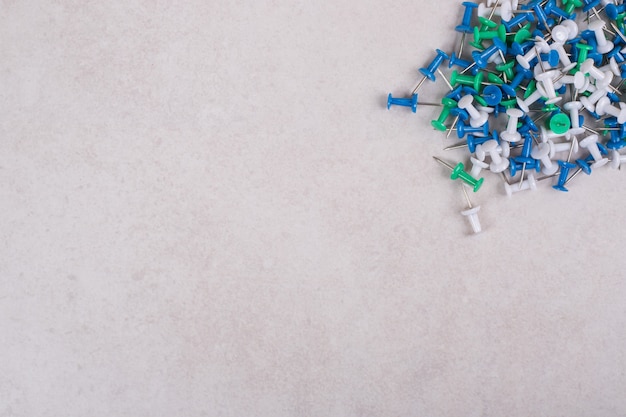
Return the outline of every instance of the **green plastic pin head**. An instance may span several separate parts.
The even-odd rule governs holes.
[[[561,135],[566,133],[570,129],[571,125],[570,117],[562,113],[558,113],[550,118],[549,123],[550,130],[557,134]]]

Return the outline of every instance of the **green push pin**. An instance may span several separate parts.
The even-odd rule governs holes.
[[[457,71],[453,70],[451,74],[450,81],[453,86],[455,86],[459,84],[463,85],[467,85],[473,87],[476,91],[480,92],[484,75],[482,72],[477,72],[476,76],[466,75],[461,74]]]
[[[504,84],[504,80],[497,75],[493,73],[487,73],[487,79],[490,83],[500,85]]]
[[[521,44],[528,40],[532,38],[532,35],[529,29],[525,26],[522,28],[517,32],[515,34],[513,38],[513,41],[517,43]],[[531,25],[527,25],[528,27]]]
[[[585,44],[583,44],[579,42],[580,43],[576,43],[575,47],[579,50],[577,62],[577,65],[572,69],[572,73],[577,71],[580,69],[580,65],[587,59],[588,54],[590,50],[593,50],[593,47],[589,45]]]
[[[514,78],[515,74],[513,68],[516,62],[515,60],[511,60],[511,61],[496,65],[496,70],[502,73],[507,80],[511,80]]]
[[[453,181],[459,178],[464,182],[473,187],[473,191],[476,192],[480,189],[485,178],[476,179],[466,172],[464,170],[464,166],[462,162],[460,162],[454,167],[442,160],[434,156],[432,157],[439,163],[448,168],[453,172],[450,177]]]
[[[558,113],[550,118],[549,125],[550,129],[557,134],[560,135],[564,134],[570,129],[571,125],[570,117],[562,113]]]
[[[437,120],[431,120],[431,125],[437,130],[446,132],[447,128],[444,124],[444,122],[448,117],[452,109],[457,106],[457,102],[451,98],[445,97],[442,100],[443,108]]]
[[[583,2],[580,0],[563,0],[563,4],[565,7],[564,9],[565,13],[570,14],[570,16],[575,9],[583,6]]]
[[[487,30],[481,31],[476,25],[474,28],[474,42],[482,45],[482,40],[489,40],[498,37],[504,42],[506,42],[506,29],[504,25],[500,25],[494,30]]]
[[[537,87],[536,86],[536,80],[534,79],[532,79],[527,86],[526,90],[523,96],[524,99],[526,99],[532,94],[536,91]]]
[[[502,102],[500,104],[506,108],[507,109],[516,108],[517,106],[517,100],[516,98],[512,98],[512,99],[500,101]]]
[[[483,97],[479,95],[475,95],[474,98],[477,103],[481,106],[486,107],[488,107],[488,105],[486,101]]]

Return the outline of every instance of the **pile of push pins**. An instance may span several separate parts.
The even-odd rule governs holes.
[[[483,183],[482,173],[490,171],[500,177],[508,196],[523,190],[534,190],[541,181],[552,178],[554,190],[568,192],[566,186],[581,172],[588,175],[605,165],[618,169],[626,157],[618,151],[626,145],[626,99],[622,102],[620,89],[626,78],[626,4],[619,0],[535,0],[524,2],[515,0],[487,0],[486,3],[463,2],[462,22],[455,28],[462,38],[458,49],[449,54],[439,49],[429,65],[419,70],[423,76],[409,97],[397,98],[389,94],[387,107],[404,106],[415,112],[420,105],[435,105],[443,107],[439,117],[431,122],[433,128],[451,135],[454,130],[461,143],[444,149],[469,149],[471,168],[467,173],[463,162],[451,164],[439,158],[434,159],[451,170],[451,179],[464,182],[463,191],[469,207],[461,213],[468,218],[475,234],[482,229],[477,214],[481,206],[472,206],[467,189],[477,192]],[[439,103],[419,103],[417,93],[426,81],[435,82],[442,79],[450,90]],[[447,74],[442,71],[447,61]]]

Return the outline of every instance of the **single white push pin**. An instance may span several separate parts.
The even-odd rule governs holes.
[[[471,156],[470,160],[472,164],[472,169],[471,167],[470,175],[474,177],[475,178],[479,178],[482,170],[485,169],[490,168],[488,164],[476,158],[472,157]]]
[[[598,135],[592,134],[581,140],[579,144],[581,148],[587,149],[595,161],[592,165],[594,168],[598,168],[604,165],[609,162],[608,158],[602,157],[601,153],[597,144],[598,140]]]
[[[606,95],[598,100],[595,106],[595,111],[599,116],[603,116],[604,114],[608,114],[617,118],[617,122],[620,124],[626,123],[626,104],[622,102],[619,102],[619,108],[612,106],[610,100]]]
[[[511,197],[513,193],[516,193],[521,191],[530,189],[531,190],[536,190],[536,181],[532,173],[527,176],[527,178],[521,182],[521,186],[516,186],[511,186],[508,182],[504,182],[505,191],[508,196]]]
[[[470,117],[470,125],[473,127],[478,127],[482,126],[487,122],[489,117],[488,113],[478,111],[473,105],[474,96],[468,94],[461,98],[458,102],[458,108],[463,109],[467,111]]]
[[[596,37],[597,45],[597,53],[605,54],[613,50],[614,46],[613,42],[607,40],[604,32],[604,28],[606,24],[603,20],[596,20],[588,24],[588,29],[594,32]]]
[[[551,175],[555,173],[559,168],[557,164],[553,162],[550,158],[551,148],[548,143],[541,143],[532,149],[531,153],[531,157],[541,161],[542,167],[541,172],[547,175]]]
[[[519,118],[523,117],[524,113],[520,110],[515,108],[507,109],[506,113],[509,117],[509,118],[506,130],[499,135],[501,139],[507,142],[517,142],[521,140],[521,136],[518,130],[517,126]]]
[[[549,139],[547,142],[550,146],[550,159],[554,158],[555,154],[561,152],[570,152],[574,153],[578,152],[578,141],[576,137],[572,135],[571,142],[555,143]]]
[[[570,112],[571,129],[569,129],[569,133],[574,135],[581,134],[585,131],[580,125],[579,114],[580,109],[583,107],[581,102],[577,101],[571,101],[564,104],[564,109]]]
[[[480,151],[481,155],[483,152],[491,157],[491,163],[489,167],[491,172],[499,173],[507,169],[509,165],[509,160],[501,156],[502,149],[498,145],[497,141],[492,139],[487,141],[481,145]],[[480,160],[479,151],[477,146],[477,155]]]
[[[481,226],[480,221],[478,217],[478,213],[480,209],[480,206],[473,207],[467,193],[465,185],[461,185],[463,191],[468,204],[468,208],[460,213],[467,218],[472,228],[474,234],[481,232]]]
[[[552,104],[562,100],[562,96],[557,96],[553,81],[553,80],[558,72],[557,70],[550,70],[536,75],[535,78],[538,82],[541,82],[546,93],[546,97],[549,99],[545,102],[548,104]]]

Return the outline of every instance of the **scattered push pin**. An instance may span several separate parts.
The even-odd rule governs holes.
[[[527,178],[521,182],[521,187],[517,186],[512,186],[505,180],[504,185],[505,191],[508,197],[510,197],[515,193],[525,190],[536,190],[536,181],[532,173],[527,176]]]
[[[438,158],[434,156],[433,157],[436,161],[446,167],[452,171],[450,178],[453,180],[460,179],[464,182],[472,187],[474,192],[478,191],[482,185],[484,178],[477,179],[473,177],[469,174],[464,171],[464,166],[462,162],[459,162],[455,167]]]
[[[415,113],[417,109],[418,98],[418,94],[413,94],[411,98],[394,98],[391,93],[388,95],[387,106],[388,110],[392,105],[396,105],[400,106],[409,107],[411,108],[413,113]]]
[[[468,208],[460,213],[467,218],[472,228],[474,234],[481,232],[481,226],[480,221],[478,215],[479,210],[480,212],[480,206],[473,207],[468,194],[467,193],[465,185],[462,185],[463,192],[465,196],[466,200],[468,204]]]

